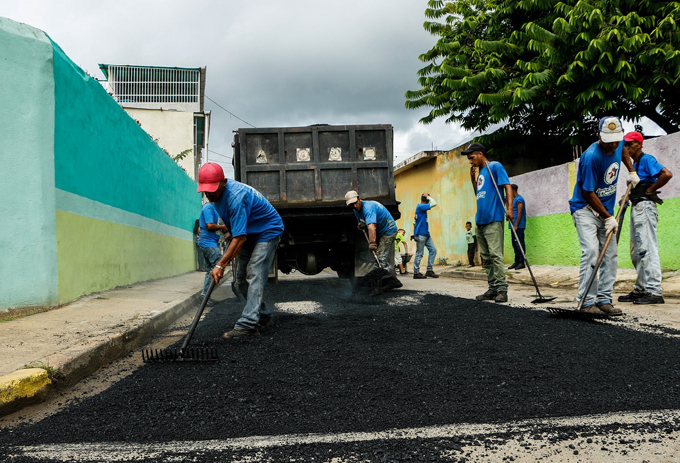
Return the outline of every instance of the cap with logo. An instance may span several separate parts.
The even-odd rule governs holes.
[[[222,167],[218,164],[214,163],[206,163],[200,168],[198,178],[198,192],[215,192],[219,187],[221,181],[225,179]]]
[[[619,142],[623,140],[623,130],[621,122],[618,117],[609,116],[601,119],[599,123],[599,128],[600,138],[604,143],[608,143]]]
[[[462,155],[467,155],[471,154],[476,151],[481,151],[485,156],[487,151],[486,149],[482,144],[478,143],[471,143],[466,150],[462,151]]]
[[[346,206],[357,202],[359,197],[358,193],[353,190],[349,190],[345,195]]]

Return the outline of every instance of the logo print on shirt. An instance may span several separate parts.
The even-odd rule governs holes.
[[[477,181],[477,186],[478,190],[482,188],[484,186],[485,182],[485,178],[484,176],[480,174]]]
[[[617,178],[619,169],[619,164],[617,163],[612,163],[607,169],[604,177],[604,181],[609,185],[615,182]]]

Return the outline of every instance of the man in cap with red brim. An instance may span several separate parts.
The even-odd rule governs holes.
[[[280,238],[284,230],[282,219],[274,208],[261,193],[249,186],[232,179],[226,179],[221,166],[215,163],[207,163],[200,168],[198,192],[203,192],[215,208],[233,238],[224,254],[210,274],[217,285],[223,277],[226,266],[236,257],[236,284],[238,288],[247,288],[247,300],[241,316],[232,329],[223,335],[225,339],[245,337],[259,334],[258,328],[271,322],[271,315],[262,301],[269,273]]]

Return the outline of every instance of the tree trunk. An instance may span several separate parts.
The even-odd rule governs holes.
[[[644,116],[648,118],[654,122],[660,127],[668,134],[673,133],[680,131],[680,129],[676,125],[672,123],[665,117],[657,112],[654,107],[648,106],[640,106],[639,108]]]

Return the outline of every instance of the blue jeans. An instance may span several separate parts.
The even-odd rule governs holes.
[[[433,271],[433,267],[435,260],[436,254],[437,252],[433,241],[430,236],[420,235],[415,235],[416,247],[416,252],[414,260],[414,273],[420,273],[420,263],[424,253],[424,248],[427,247],[428,253],[428,260],[427,271]]]
[[[634,292],[647,292],[656,296],[662,296],[661,280],[662,282],[662,275],[659,256],[656,230],[658,221],[658,212],[656,204],[651,201],[643,201],[631,207],[630,234],[630,246],[631,258],[637,272],[637,278],[634,288]]]
[[[280,236],[269,241],[256,243],[252,249],[247,249],[243,247],[236,258],[237,262],[235,283],[239,290],[247,288],[247,301],[240,317],[233,329],[242,330],[252,330],[257,329],[261,315],[271,315],[262,301],[270,270],[280,238]]]
[[[511,230],[512,239],[512,243],[514,251],[515,257],[514,263],[519,264],[524,262],[522,251],[526,254],[525,237],[525,228],[518,228],[516,231],[517,236],[519,239],[519,244],[516,239],[514,235]]]
[[[572,218],[577,231],[578,237],[582,252],[580,263],[577,303],[585,297],[584,308],[595,304],[599,306],[608,303],[612,303],[612,294],[617,272],[618,254],[616,239],[613,237],[608,247],[601,264],[599,276],[595,278],[589,292],[585,294],[586,285],[591,276],[606,239],[604,220],[594,214],[590,208],[585,207],[572,213]]]
[[[204,258],[206,274],[204,282],[204,287],[201,296],[205,296],[209,287],[211,280],[210,273],[212,270],[222,257],[222,254],[218,246],[213,247],[199,247],[200,250]]]
[[[197,256],[198,270],[205,270],[205,259],[203,253],[197,243],[195,243],[196,253],[197,251]]]

